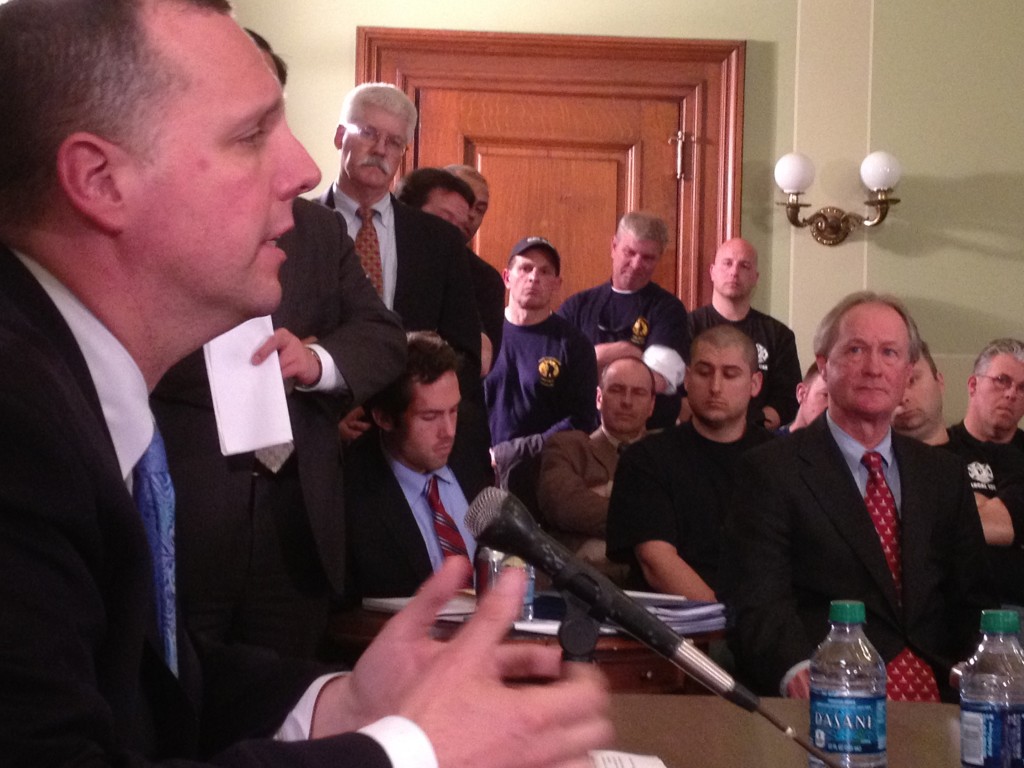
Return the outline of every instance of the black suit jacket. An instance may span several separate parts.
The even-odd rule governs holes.
[[[855,482],[823,416],[804,429],[745,454],[736,470],[737,488],[727,527],[727,599],[736,620],[732,639],[741,675],[766,693],[777,694],[779,682],[788,669],[811,654],[827,633],[829,604],[832,599],[863,600],[867,614],[866,634],[887,662],[908,646],[932,666],[944,698],[953,698],[947,679],[952,664],[969,656],[977,634],[980,608],[991,606],[982,529],[963,466],[947,453],[894,433],[893,443],[901,480],[902,604],[898,598],[879,540]]]
[[[0,381],[0,605],[5,607],[0,632],[0,752],[6,765],[139,765],[218,752],[210,764],[241,766],[389,765],[382,751],[371,739],[352,734],[315,743],[287,744],[266,740],[237,743],[240,738],[271,735],[319,670],[303,663],[273,661],[242,648],[205,648],[197,656],[185,634],[179,633],[180,677],[175,678],[159,658],[150,554],[144,530],[121,472],[90,374],[72,334],[47,295],[18,260],[0,244],[0,355],[6,362]]]
[[[346,453],[345,507],[348,532],[348,561],[350,568],[348,598],[375,597],[400,597],[412,595],[432,573],[432,568],[422,536],[400,486],[384,455],[378,430],[374,429],[363,436]],[[451,467],[469,503],[483,487],[469,483],[456,467]]]
[[[480,337],[482,327],[475,300],[464,240],[458,229],[444,220],[404,204],[392,196],[397,254],[397,277],[393,309],[400,317],[406,331],[428,330],[437,332],[459,354],[460,366],[458,374],[462,399],[459,415],[459,428],[450,463],[476,484],[494,482],[489,457],[491,440],[480,374]],[[319,198],[319,203],[334,209],[333,184]]]
[[[291,391],[287,398],[303,501],[322,566],[334,591],[341,592],[344,578],[344,537],[342,473],[337,425],[343,414],[397,377],[403,369],[406,345],[399,317],[385,308],[363,272],[341,216],[301,197],[292,204],[296,226],[278,241],[288,257],[281,269],[282,301],[272,316],[274,328],[286,328],[301,339],[312,336],[330,353],[351,390],[347,396]],[[220,451],[208,379],[202,351],[198,350],[169,371],[154,391],[151,402],[167,447],[172,476],[176,484],[182,557],[188,558],[182,573],[187,593],[202,589],[203,582],[218,578],[217,540],[225,536],[243,536],[248,522],[248,504],[253,464],[252,453],[225,458]]]
[[[434,330],[459,353],[464,367],[459,379],[480,380],[480,342],[481,324],[474,296],[465,245],[458,229],[440,218],[403,204],[392,195],[391,200],[394,211],[396,250],[398,255],[396,284],[393,309],[400,316],[406,331]],[[321,204],[334,209],[335,202],[332,185],[318,198]]]
[[[493,356],[497,357],[500,348],[504,324],[504,315],[506,290],[502,276],[498,270],[467,247],[471,279],[483,330],[491,342],[493,350]]]

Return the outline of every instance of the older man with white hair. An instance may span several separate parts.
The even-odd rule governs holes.
[[[321,203],[343,214],[366,273],[386,305],[400,316],[406,331],[436,331],[460,356],[459,380],[464,402],[460,414],[461,429],[452,459],[482,480],[492,476],[488,451],[489,443],[481,382],[481,322],[474,297],[463,233],[450,223],[399,202],[389,191],[412,139],[418,117],[415,106],[404,92],[389,83],[366,83],[351,90],[344,100],[334,140],[340,155],[339,177],[319,198]],[[370,422],[361,411],[344,419],[341,436],[349,441],[370,428]]]

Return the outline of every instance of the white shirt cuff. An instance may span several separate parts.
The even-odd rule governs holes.
[[[392,768],[438,768],[438,762],[431,743],[425,733],[409,719],[398,716],[387,716],[357,731],[369,736],[381,745],[391,762]]]
[[[392,768],[439,768],[436,756],[431,743],[422,729],[410,720],[399,716],[387,716],[357,731],[372,738],[381,746],[391,762]],[[280,741],[300,741],[310,738],[313,715],[316,701],[323,687],[330,681],[347,673],[322,675],[314,681],[286,717],[284,722],[273,737]]]
[[[312,725],[312,719],[317,698],[323,687],[330,681],[345,674],[334,673],[321,676],[311,684],[292,710],[287,715],[284,722],[273,737],[280,741],[296,741],[305,740],[310,737]]]
[[[348,385],[329,352],[318,344],[312,343],[305,346],[315,351],[321,363],[322,370],[320,380],[312,386],[297,385],[296,389],[302,391],[313,392],[340,393],[348,390]]]
[[[788,697],[787,689],[789,684],[795,676],[805,669],[809,669],[810,660],[804,660],[792,666],[786,673],[780,682],[779,687],[780,695],[784,697]]]

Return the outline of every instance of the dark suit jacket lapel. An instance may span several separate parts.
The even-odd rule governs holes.
[[[319,203],[331,209],[336,209],[333,192],[334,185],[332,183],[317,199]]]
[[[86,401],[95,421],[95,425],[106,439],[106,451],[100,443],[95,444],[97,458],[105,464],[105,472],[112,477],[121,478],[120,468],[95,386],[84,357],[70,329],[57,308],[35,278],[11,252],[0,245],[0,292],[3,296],[4,311],[16,312],[24,319],[26,332],[41,334],[39,344],[51,347],[67,368],[77,393]],[[188,708],[188,715],[183,716],[179,727],[194,735],[199,687],[192,651],[186,646],[181,655],[187,666],[182,671],[182,687],[162,661],[162,642],[157,633],[155,612],[145,635],[150,650],[145,654],[140,675],[165,696]],[[179,624],[179,643],[188,642]],[[138,535],[145,541],[140,518]],[[157,668],[146,659],[147,655],[156,661]],[[124,493],[128,498],[128,489],[124,486]],[[134,504],[129,497],[126,504]]]
[[[422,241],[418,238],[419,233],[404,210],[405,206],[392,196],[397,260],[397,271],[394,301],[394,310],[404,319],[414,315],[410,310],[423,301],[423,291],[436,290],[435,281],[429,280],[430,274],[423,274],[419,268],[422,262],[427,261],[419,257]]]
[[[800,455],[803,462],[802,479],[816,499],[823,513],[832,523],[870,573],[898,618],[901,614],[897,593],[878,536],[861,495],[838,446],[832,437],[825,419],[821,417],[806,428]]]
[[[403,559],[411,564],[418,577],[425,579],[431,575],[433,570],[422,536],[397,479],[388,464],[378,441],[372,453],[374,474],[379,478],[379,485],[381,492],[381,504],[379,510],[379,518],[381,523],[390,533]]]
[[[41,333],[41,341],[47,345],[53,347],[67,366],[78,388],[86,399],[108,438],[110,451],[114,451],[97,393],[83,355],[74,337],[62,316],[40,284],[13,253],[0,245],[0,290],[8,294],[8,308],[19,312],[30,328]]]

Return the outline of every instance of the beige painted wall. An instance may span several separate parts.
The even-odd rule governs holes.
[[[662,37],[743,39],[748,40],[742,230],[761,252],[761,282],[756,304],[791,324],[797,334],[803,364],[810,364],[810,336],[823,311],[845,293],[863,288],[896,292],[907,300],[947,375],[947,417],[959,420],[966,400],[964,381],[974,353],[986,341],[998,335],[1024,335],[1019,296],[1024,282],[1024,133],[1016,125],[1019,97],[1024,91],[1024,62],[1017,39],[1024,26],[1024,4],[1017,0],[958,3],[948,0],[646,0],[642,4],[620,0],[526,0],[471,4],[460,0],[440,0],[427,4],[380,0],[372,5],[326,0],[235,0],[239,21],[266,35],[291,66],[287,106],[294,131],[318,161],[327,183],[337,172],[337,159],[331,142],[341,97],[354,83],[355,27],[371,26]],[[780,198],[771,177],[775,159],[795,147],[813,156],[819,176],[806,199],[817,206],[828,204],[859,211],[864,195],[856,176],[861,158],[871,149],[887,149],[902,159],[905,170],[898,194],[903,200],[880,229],[859,234],[832,250],[814,243],[806,232],[793,231],[773,203]]]

